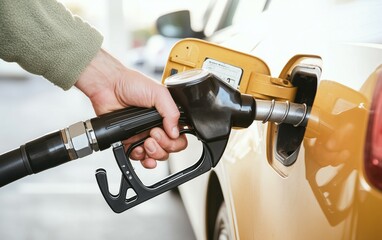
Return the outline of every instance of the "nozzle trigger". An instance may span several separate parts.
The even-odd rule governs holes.
[[[217,141],[205,142],[201,140],[203,145],[203,151],[201,157],[195,164],[160,181],[150,186],[143,184],[136,173],[128,157],[133,149],[143,143],[146,138],[144,138],[130,146],[127,152],[125,153],[123,145],[114,147],[113,148],[114,155],[122,174],[119,193],[116,195],[111,194],[109,190],[106,171],[103,169],[97,169],[96,176],[99,187],[106,201],[113,211],[117,213],[120,213],[143,202],[174,188],[208,171],[217,164],[226,146],[228,139],[221,139]],[[196,136],[195,131],[188,129],[179,131],[182,134],[191,134]],[[133,190],[136,195],[131,197],[126,198],[128,190]]]

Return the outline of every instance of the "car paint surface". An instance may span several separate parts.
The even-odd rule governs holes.
[[[374,87],[378,78],[377,68],[382,64],[382,37],[379,26],[382,21],[379,13],[382,8],[381,1],[292,1],[272,1],[270,9],[262,15],[254,18],[250,25],[248,21],[224,31],[211,38],[224,46],[239,50],[257,56],[266,62],[274,76],[283,73],[283,69],[290,58],[297,54],[312,54],[320,57],[323,62],[318,64],[322,71],[310,118],[297,160],[294,164],[285,168],[288,174],[282,175],[272,166],[269,155],[269,134],[267,130],[270,124],[254,123],[247,129],[233,130],[228,145],[219,165],[209,174],[204,175],[180,187],[180,191],[195,232],[198,239],[207,239],[207,225],[209,181],[212,175],[216,174],[229,212],[230,226],[233,239],[382,239],[382,232],[379,228],[379,223],[382,216],[382,193],[369,184],[364,174],[364,151],[369,111]],[[185,167],[187,161],[178,162],[174,158],[171,162],[172,172]],[[199,147],[195,139],[190,139],[191,152],[196,152]],[[191,156],[189,152],[184,154],[182,159]]]

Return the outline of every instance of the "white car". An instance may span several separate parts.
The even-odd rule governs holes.
[[[269,67],[269,80],[285,91],[289,83],[297,92],[290,101],[305,103],[313,108],[306,130],[269,123],[254,122],[248,129],[233,130],[223,157],[214,170],[178,187],[196,235],[197,239],[382,239],[382,232],[379,228],[382,215],[381,123],[382,101],[381,95],[382,87],[382,2],[370,0],[336,1],[325,0],[317,1],[279,0],[263,1],[239,0],[233,25],[214,34],[207,40],[257,57]],[[194,160],[187,160],[200,151],[200,144],[194,139],[189,139],[189,150],[178,154],[170,161],[171,171],[175,173],[191,165]],[[196,50],[201,50],[196,43],[193,50],[183,48],[181,71],[201,67],[205,59]],[[284,98],[272,93],[263,93],[255,82],[251,87],[258,87],[256,91],[248,92],[240,86],[240,90],[259,98]],[[174,60],[179,44],[175,46],[169,57],[169,62]],[[164,78],[170,74],[169,69],[165,69]],[[226,60],[230,64],[235,65],[235,60]]]

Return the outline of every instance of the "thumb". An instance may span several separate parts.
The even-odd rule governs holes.
[[[178,122],[180,115],[179,111],[168,90],[166,89],[168,88],[163,87],[163,92],[159,95],[158,92],[156,96],[155,107],[159,113],[163,118],[163,125],[164,129],[168,136],[172,138],[173,139],[175,139],[179,137],[179,133]]]

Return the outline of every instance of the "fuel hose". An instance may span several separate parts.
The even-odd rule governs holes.
[[[35,174],[73,160],[84,157],[91,154],[95,151],[103,150],[109,148],[113,143],[124,140],[156,126],[161,125],[162,119],[158,112],[153,108],[146,108],[130,107],[121,110],[105,114],[89,120],[85,122],[78,122],[62,130],[51,133],[27,143],[16,149],[0,155],[0,187],[31,174]]]

